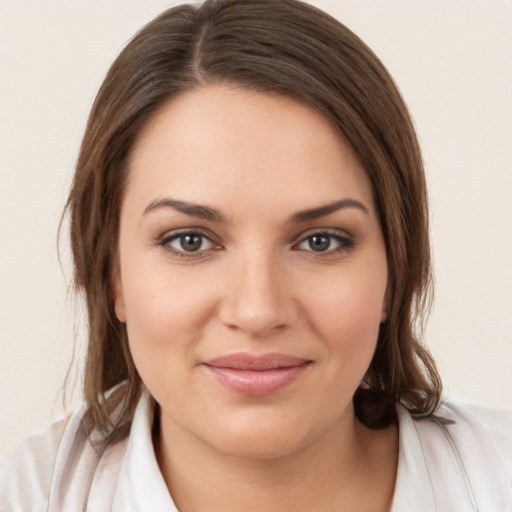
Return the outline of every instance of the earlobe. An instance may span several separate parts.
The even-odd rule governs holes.
[[[390,296],[389,283],[386,289],[382,307],[380,322],[382,323],[386,321],[388,317],[389,306],[390,300]]]
[[[111,292],[113,297],[114,303],[114,307],[117,319],[124,324],[126,321],[126,312],[125,308],[123,291],[120,272],[119,266],[117,262],[116,262],[111,283]]]
[[[380,323],[381,323],[385,322],[387,319],[387,309],[385,303],[381,314]]]

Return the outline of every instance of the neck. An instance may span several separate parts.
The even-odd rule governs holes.
[[[388,510],[392,500],[397,461],[398,439],[396,426],[377,431],[367,429],[351,414],[343,418],[319,438],[289,453],[273,457],[242,457],[220,452],[163,418],[155,444],[162,473],[176,505],[181,512],[224,511],[237,512],[293,510],[297,512],[316,510]]]

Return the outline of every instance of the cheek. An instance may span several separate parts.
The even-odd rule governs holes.
[[[123,270],[123,295],[127,321],[127,329],[130,348],[136,365],[144,381],[157,375],[171,375],[169,370],[178,371],[178,360],[183,366],[195,364],[194,349],[204,324],[214,308],[214,300],[208,287],[199,286],[200,276],[192,273],[157,262],[143,266],[137,265],[137,261],[126,261]],[[138,272],[130,272],[131,265]]]
[[[365,271],[340,272],[314,287],[309,299],[307,308],[309,321],[320,338],[324,340],[327,350],[333,355],[337,355],[339,363],[347,364],[358,359],[370,361],[376,345],[383,310],[387,279],[385,264],[374,267],[365,266]]]

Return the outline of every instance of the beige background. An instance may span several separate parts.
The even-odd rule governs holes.
[[[393,73],[412,111],[423,147],[431,193],[434,249],[437,280],[437,298],[426,339],[438,361],[448,395],[493,407],[512,408],[512,21],[512,0],[327,0],[314,2],[339,18],[370,45]],[[57,229],[87,113],[104,73],[125,42],[143,24],[171,3],[163,0],[0,0],[0,407],[0,454],[62,414],[60,389],[71,357],[75,333],[83,331],[66,290],[69,277],[67,250],[63,250],[64,272],[59,267],[56,246]]]

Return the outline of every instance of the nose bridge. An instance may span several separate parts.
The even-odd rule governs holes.
[[[235,257],[230,270],[229,282],[221,310],[221,318],[225,324],[232,328],[238,328],[253,336],[263,336],[276,329],[284,327],[292,321],[294,317],[293,297],[285,283],[286,277],[285,265],[274,251],[270,248],[255,250],[253,248],[242,251]]]

